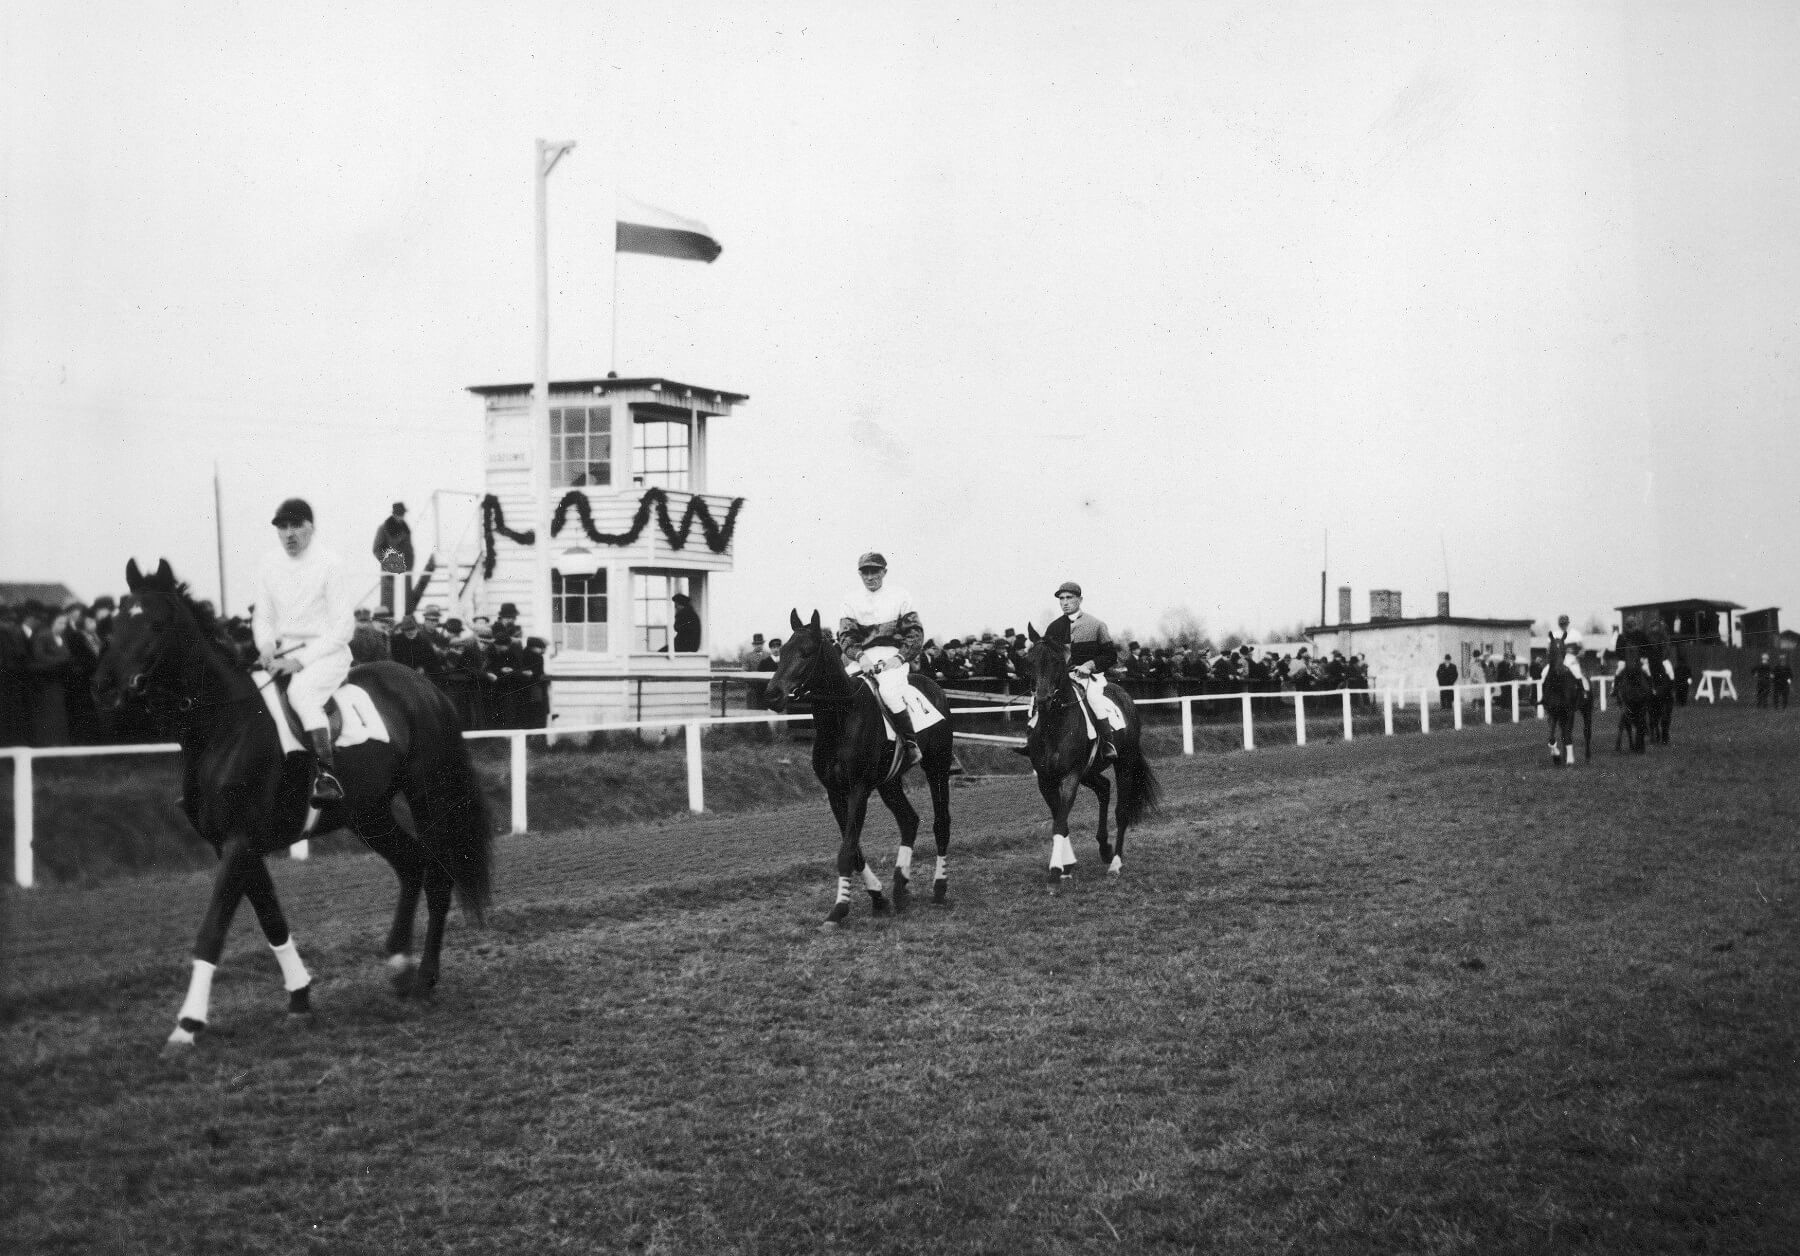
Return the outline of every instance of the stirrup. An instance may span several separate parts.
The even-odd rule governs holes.
[[[316,805],[342,802],[346,797],[341,783],[332,771],[321,765],[316,769],[309,800]]]
[[[904,760],[901,770],[906,770],[919,765],[922,761],[922,753],[915,739],[907,738],[901,738],[904,749]]]

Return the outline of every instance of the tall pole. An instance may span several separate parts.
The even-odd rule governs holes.
[[[536,142],[534,171],[536,235],[536,357],[531,418],[535,450],[533,483],[536,502],[534,551],[535,575],[532,599],[532,625],[553,649],[550,537],[552,485],[550,481],[551,444],[549,425],[549,294],[547,232],[547,178],[559,160],[575,146],[575,141],[547,141],[540,138]]]
[[[213,484],[215,501],[215,532],[219,587],[219,600],[218,609],[221,616],[229,615],[226,588],[226,576],[223,537],[222,512],[222,495],[219,465],[215,459]]]

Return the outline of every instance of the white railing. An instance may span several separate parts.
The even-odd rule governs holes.
[[[1493,724],[1496,691],[1509,691],[1510,722],[1520,722],[1521,691],[1538,683],[1529,680],[1446,686],[1431,684],[1412,689],[1252,692],[1140,699],[1136,706],[1180,705],[1183,755],[1194,755],[1194,703],[1239,703],[1243,750],[1255,750],[1255,706],[1293,702],[1296,745],[1306,745],[1308,702],[1339,701],[1345,741],[1353,739],[1353,696],[1366,694],[1382,702],[1384,735],[1395,735],[1395,706],[1403,711],[1416,694],[1420,733],[1431,732],[1431,709],[1445,687],[1454,690],[1453,727],[1463,728],[1465,693],[1482,707],[1485,723]],[[717,726],[810,721],[812,715],[788,715],[761,710],[753,714],[692,719],[653,719],[527,729],[476,730],[463,733],[468,740],[505,739],[509,742],[510,833],[527,832],[528,739],[684,726],[689,810],[703,812],[702,728]],[[13,859],[15,884],[26,889],[34,885],[34,762],[40,759],[179,753],[176,743],[160,743],[48,748],[0,747],[0,756],[13,759]],[[1027,710],[1024,704],[952,708],[953,715],[996,715]],[[1598,710],[1606,710],[1608,677],[1595,677]],[[967,740],[1020,742],[1024,739],[958,733]],[[302,840],[290,848],[293,858],[308,858],[309,846]]]

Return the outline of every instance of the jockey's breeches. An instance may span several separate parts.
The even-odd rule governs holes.
[[[345,645],[310,661],[291,677],[287,690],[288,700],[304,728],[309,730],[329,727],[324,704],[344,682],[352,663],[351,651]]]
[[[902,656],[896,647],[879,645],[866,648],[858,660],[854,660],[845,668],[849,674],[868,673],[874,674],[881,700],[888,710],[895,713],[905,712],[905,692],[910,687],[908,667],[904,665],[875,672],[877,667],[891,660],[899,660]]]
[[[1099,672],[1084,676],[1074,672],[1074,677],[1082,687],[1088,703],[1096,718],[1104,720],[1116,730],[1123,730],[1125,723],[1123,714],[1106,693],[1107,678]]]

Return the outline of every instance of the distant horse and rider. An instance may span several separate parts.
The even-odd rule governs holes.
[[[108,710],[129,702],[146,707],[172,727],[182,752],[183,808],[195,829],[220,855],[212,892],[195,940],[189,990],[167,1047],[190,1047],[207,1023],[213,977],[236,908],[247,898],[282,971],[290,1013],[309,1012],[311,976],[299,954],[264,859],[309,835],[348,827],[393,865],[400,893],[385,946],[395,993],[427,995],[438,982],[445,926],[453,894],[477,923],[490,900],[493,828],[453,705],[421,672],[387,661],[351,667],[338,706],[352,698],[366,740],[336,747],[330,790],[322,788],[314,756],[278,719],[295,727],[289,705],[270,691],[279,681],[266,671],[246,672],[212,612],[192,598],[165,560],[148,576],[132,561],[125,570],[131,598],[100,661],[92,684],[97,701]],[[414,917],[422,895],[428,911],[424,953],[413,958]],[[397,816],[396,800],[404,800],[408,818]]]
[[[1545,669],[1539,680],[1539,704],[1544,708],[1549,721],[1549,748],[1552,766],[1574,763],[1574,717],[1579,712],[1583,723],[1584,757],[1591,761],[1591,743],[1593,696],[1585,677],[1580,670],[1581,639],[1570,631],[1568,615],[1558,618],[1562,634],[1550,634],[1550,644]]]
[[[818,610],[805,622],[791,609],[789,638],[782,646],[767,700],[770,708],[780,712],[803,706],[812,712],[814,729],[812,767],[826,794],[840,833],[837,897],[822,927],[842,925],[849,915],[853,879],[859,877],[869,895],[873,915],[884,916],[908,906],[913,848],[921,818],[907,797],[903,778],[917,760],[931,795],[937,858],[932,887],[933,902],[947,902],[950,831],[949,782],[954,762],[949,704],[936,682],[918,673],[906,674],[905,681],[940,718],[915,732],[908,719],[909,738],[891,724],[873,676],[849,676],[834,633],[822,627]],[[870,795],[879,796],[894,816],[901,832],[894,871],[892,906],[883,892],[881,878],[869,866],[862,850],[862,836]]]
[[[1114,877],[1122,871],[1126,830],[1160,806],[1160,785],[1141,747],[1141,722],[1131,697],[1105,677],[1118,655],[1105,624],[1082,608],[1083,594],[1080,584],[1068,580],[1055,591],[1063,613],[1042,636],[1030,625],[1027,667],[1032,688],[1031,726],[1024,749],[1053,820],[1049,878],[1054,889],[1073,876],[1078,862],[1069,836],[1070,816],[1081,785],[1093,792],[1100,806],[1096,834],[1103,868]],[[1109,835],[1107,812],[1114,786],[1106,773],[1110,768],[1117,779],[1116,833]]]

